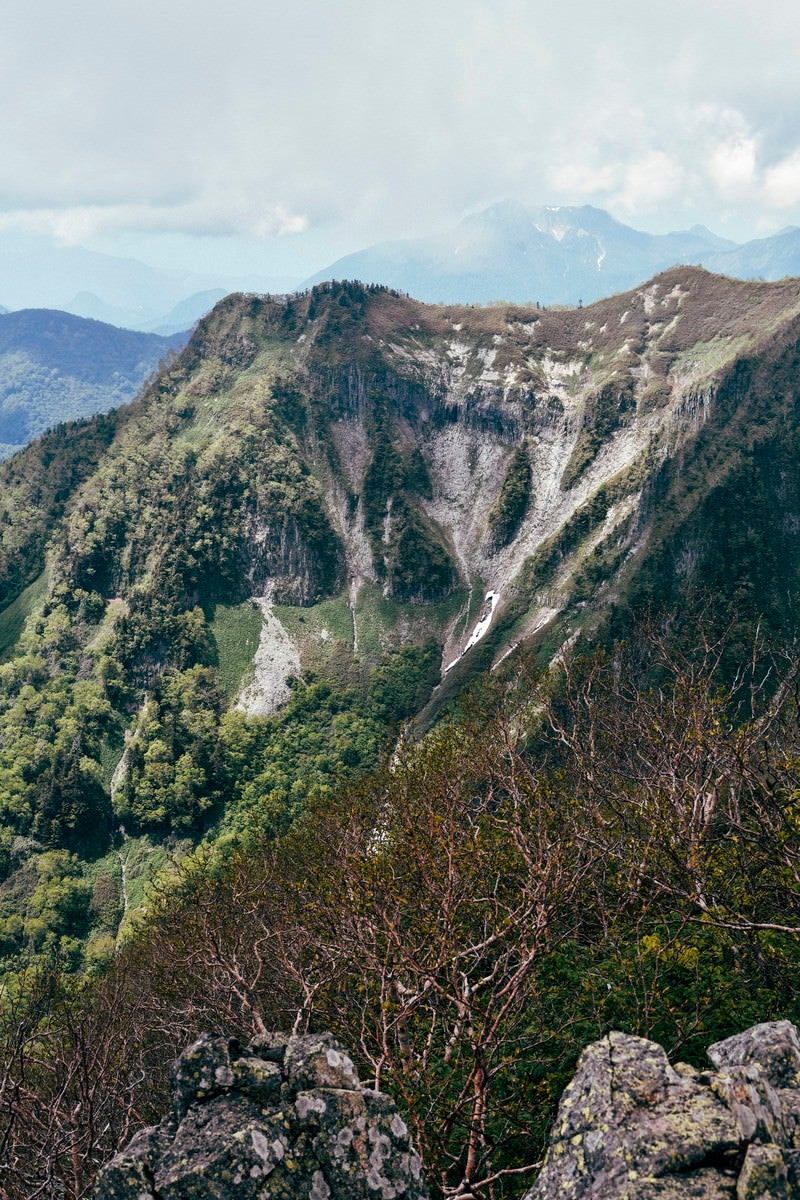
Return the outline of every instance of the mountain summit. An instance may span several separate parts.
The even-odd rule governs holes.
[[[200,323],[187,348],[131,406],[101,421],[55,432],[11,461],[0,474],[0,628],[7,657],[29,665],[6,668],[6,712],[32,669],[36,687],[96,687],[103,698],[110,742],[83,748],[74,765],[80,775],[96,753],[115,766],[115,809],[131,825],[201,824],[205,765],[170,818],[155,799],[146,763],[153,691],[175,670],[209,669],[223,698],[251,715],[276,712],[294,696],[292,679],[322,677],[338,688],[404,647],[428,647],[425,671],[401,710],[405,718],[420,710],[439,671],[444,679],[432,702],[438,706],[477,670],[498,666],[520,643],[554,649],[608,611],[654,603],[684,612],[697,589],[716,588],[720,605],[777,632],[792,627],[797,586],[796,512],[800,512],[796,404],[800,286],[738,283],[689,267],[670,270],[632,292],[572,311],[428,307],[385,289],[333,283],[289,299],[230,296]],[[17,835],[51,827],[31,799]],[[122,747],[120,730],[132,723],[144,760]],[[551,211],[549,241],[566,219]]]
[[[353,278],[394,287],[426,302],[463,303],[507,302],[578,305],[625,290],[674,265],[702,264],[713,270],[743,278],[759,276],[775,280],[798,271],[798,232],[791,231],[742,246],[714,234],[702,225],[661,235],[641,232],[614,219],[607,211],[590,206],[554,206],[530,209],[517,202],[503,201],[464,218],[454,230],[435,238],[382,243],[338,260],[308,280],[309,286],[329,278]]]

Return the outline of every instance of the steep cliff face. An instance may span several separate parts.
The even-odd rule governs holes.
[[[755,408],[762,406],[759,444],[785,437],[788,394],[794,395],[790,365],[800,320],[800,288],[789,281],[778,290],[714,278],[699,270],[678,269],[627,295],[576,311],[430,309],[388,292],[368,293],[354,285],[334,285],[285,306],[281,324],[298,338],[291,348],[294,425],[306,464],[321,484],[327,513],[343,548],[348,593],[357,624],[359,589],[376,585],[391,599],[423,605],[460,592],[463,603],[444,633],[443,666],[448,667],[471,645],[485,595],[492,593],[495,628],[502,621],[488,661],[497,663],[516,643],[536,631],[539,638],[564,615],[566,638],[593,610],[626,592],[641,563],[662,552],[667,538],[678,537],[668,554],[687,564],[701,560],[708,537],[692,514],[713,487],[731,484],[731,469],[754,444]],[[770,388],[771,415],[766,418],[760,399],[769,385],[741,386],[742,364],[765,357],[790,390],[781,401]]]
[[[443,643],[442,666],[449,666],[470,643],[486,594],[494,595],[492,663],[533,631],[543,632],[561,613],[576,628],[590,610],[625,591],[639,564],[673,539],[678,570],[662,564],[661,572],[680,584],[703,557],[710,491],[726,485],[749,453],[765,455],[794,429],[792,356],[800,323],[800,290],[794,281],[770,285],[737,283],[680,267],[629,294],[577,310],[429,308],[385,290],[335,283],[287,301],[229,296],[202,322],[189,347],[122,420],[101,469],[69,500],[63,543],[54,545],[54,573],[70,587],[99,592],[100,600],[141,593],[146,580],[168,579],[177,607],[270,595],[276,604],[298,608],[338,594],[347,597],[359,643],[359,616],[376,593],[396,606],[378,640],[389,644],[433,606],[452,598],[450,618],[421,620]],[[788,539],[795,513],[795,476],[782,469]],[[138,655],[157,663],[172,635],[166,630]],[[33,580],[45,565],[40,551],[22,582]]]

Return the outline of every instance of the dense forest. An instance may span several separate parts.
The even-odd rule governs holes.
[[[0,458],[6,457],[56,425],[109,410],[132,399],[147,378],[155,372],[163,361],[185,345],[189,334],[181,333],[165,337],[128,330],[54,310],[29,309],[11,313],[0,311]]]

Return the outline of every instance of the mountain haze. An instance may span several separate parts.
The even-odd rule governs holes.
[[[284,291],[297,281],[289,278],[265,276],[259,272],[242,276],[234,272],[224,275],[155,267],[138,260],[86,249],[78,245],[66,245],[44,235],[0,230],[0,277],[3,302],[8,309],[56,309],[121,327],[149,332],[174,333],[187,328],[213,305],[207,293],[237,290]],[[171,310],[183,305],[187,306],[176,318]]]
[[[714,271],[742,278],[762,277],[773,281],[798,272],[797,232],[791,231],[740,246],[699,226],[658,236],[641,232],[614,219],[605,211],[592,207],[544,207],[533,210],[507,200],[463,219],[453,231],[436,238],[382,243],[338,260],[306,281],[311,285],[329,278],[352,278],[388,285],[430,303],[478,303],[505,302],[576,305],[590,302],[640,284],[657,272],[678,264],[702,264]]]

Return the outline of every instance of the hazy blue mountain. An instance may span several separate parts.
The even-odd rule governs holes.
[[[0,456],[6,457],[57,423],[108,410],[131,399],[171,350],[177,351],[187,342],[187,332],[167,337],[127,330],[59,311],[32,309],[0,314]]]
[[[171,322],[172,310],[188,298],[213,289],[219,295],[232,291],[284,292],[297,280],[253,275],[245,278],[159,269],[134,259],[95,252],[76,246],[64,246],[45,236],[6,231],[0,234],[0,285],[5,303],[10,309],[37,308],[57,309],[123,327],[150,331]],[[196,312],[185,328],[203,312]]]
[[[703,263],[713,271],[739,278],[762,278],[768,281],[774,281],[790,276],[800,276],[800,228],[790,227],[770,237],[754,240],[724,252],[709,255]]]
[[[215,304],[227,294],[226,289],[220,288],[213,288],[197,292],[187,297],[174,306],[169,312],[164,314],[152,328],[151,332],[167,335],[180,331],[190,329],[200,318],[204,316],[213,308]]]
[[[662,235],[644,233],[618,222],[605,211],[592,207],[544,207],[533,211],[515,202],[501,202],[466,218],[449,234],[436,238],[384,243],[344,257],[309,279],[307,285],[331,278],[356,278],[397,288],[427,302],[482,303],[497,301],[584,304],[636,285],[671,265],[699,263],[713,254],[734,249],[736,244],[718,237],[702,226]]]

